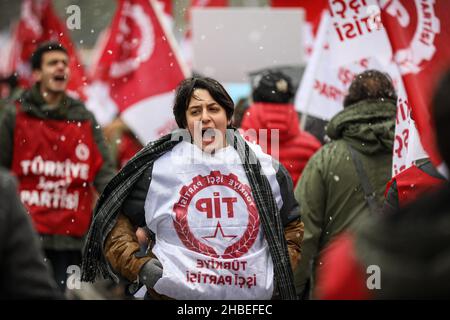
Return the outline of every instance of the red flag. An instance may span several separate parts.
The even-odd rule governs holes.
[[[96,67],[93,84],[88,91],[89,98],[88,106],[96,115],[101,124],[111,121],[116,112],[120,113],[122,118],[144,144],[156,138],[173,128],[174,122],[171,107],[173,103],[173,92],[179,82],[185,78],[185,72],[177,57],[177,53],[170,33],[165,31],[154,2],[146,0],[119,0],[118,8],[110,27],[109,37]]]
[[[450,0],[396,0],[394,1],[379,1],[382,8],[382,22],[387,31],[394,53],[394,58],[400,69],[414,119],[417,125],[423,146],[435,164],[441,163],[435,142],[433,126],[430,115],[431,102],[437,82],[443,74],[450,66]]]
[[[84,86],[87,80],[75,47],[70,39],[69,34],[65,26],[59,19],[52,7],[50,0],[25,0],[22,2],[21,17],[13,35],[13,46],[10,52],[9,61],[9,68],[11,72],[17,71],[21,85],[27,87],[32,83],[31,68],[29,61],[32,54],[40,44],[46,41],[56,41],[62,44],[68,51],[70,59],[70,64],[71,76],[68,85],[68,92],[79,98],[84,98],[83,92]]]

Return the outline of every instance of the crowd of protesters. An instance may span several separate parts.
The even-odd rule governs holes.
[[[290,77],[278,70],[267,70],[255,77],[251,96],[241,101],[237,108],[222,84],[213,79],[200,76],[186,79],[178,85],[172,111],[179,129],[144,146],[119,117],[102,129],[81,101],[69,97],[66,92],[70,72],[68,51],[60,44],[52,42],[40,45],[31,58],[35,84],[29,89],[17,89],[13,78],[3,81],[12,88],[0,105],[0,222],[0,298],[26,298],[59,299],[67,295],[69,267],[79,267],[82,281],[94,282],[103,278],[123,284],[119,290],[149,299],[345,299],[450,297],[448,257],[449,230],[448,181],[428,159],[421,159],[395,177],[391,176],[397,94],[389,75],[376,70],[368,70],[355,77],[344,100],[343,108],[325,127],[329,142],[323,145],[311,134],[300,128],[299,117],[292,103],[295,91]],[[433,105],[437,142],[444,162],[450,164],[449,128],[450,124],[450,78],[448,74],[437,89]],[[372,291],[367,285],[366,272],[370,266],[379,266],[383,275],[383,286]]]

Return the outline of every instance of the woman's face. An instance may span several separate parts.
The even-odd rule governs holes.
[[[210,153],[226,146],[226,142],[225,135],[227,127],[230,121],[228,119],[224,108],[215,101],[206,89],[195,89],[191,97],[186,113],[187,127],[196,145],[204,151]]]

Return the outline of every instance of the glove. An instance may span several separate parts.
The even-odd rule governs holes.
[[[152,259],[145,263],[142,267],[139,273],[139,282],[144,284],[147,288],[153,288],[157,281],[162,277],[163,273],[163,269],[161,264],[158,259],[153,258]]]

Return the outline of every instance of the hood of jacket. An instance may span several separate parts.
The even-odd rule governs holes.
[[[259,102],[252,105],[247,112],[251,124],[251,128],[257,129],[266,129],[270,130],[278,128],[280,141],[290,140],[298,135],[300,130],[299,125],[298,116],[293,105],[291,104],[286,104],[264,103]]]
[[[40,93],[39,83],[37,83],[29,90],[24,91],[19,99],[23,111],[38,118],[47,119],[70,119],[75,121],[91,119],[92,115],[85,107],[81,101],[71,98],[65,94],[61,100],[57,107],[50,107]]]
[[[387,100],[382,101],[378,100],[364,100],[347,107],[332,118],[327,127],[327,135],[333,140],[343,139],[351,145],[355,149],[365,154],[375,154],[384,152],[391,153],[393,147],[395,132],[395,126],[396,108],[395,101]]]

